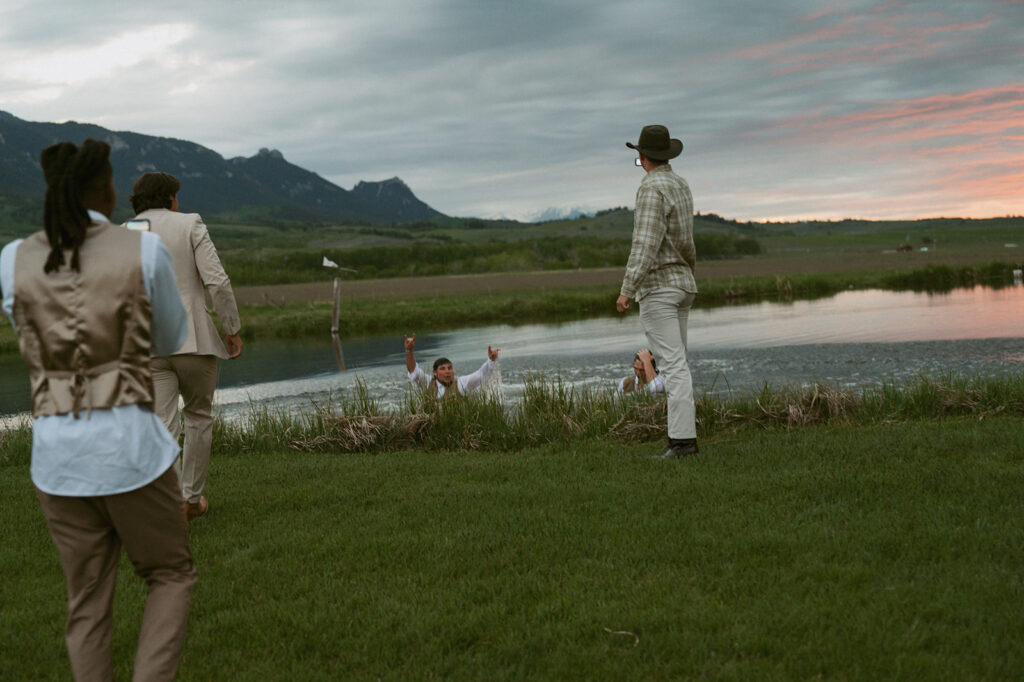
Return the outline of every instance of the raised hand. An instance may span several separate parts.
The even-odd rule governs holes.
[[[498,358],[499,351],[502,349],[498,348],[493,349],[489,344],[488,348],[487,353],[489,360],[496,361]]]

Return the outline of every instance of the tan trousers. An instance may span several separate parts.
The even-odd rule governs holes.
[[[217,358],[212,355],[181,354],[152,359],[151,365],[154,387],[154,411],[175,439],[181,438],[181,418],[178,411],[178,395],[182,396],[185,431],[184,443],[178,466],[182,494],[185,500],[194,503],[199,502],[206,480],[211,448],[213,424],[212,401],[217,379]]]
[[[137,573],[147,584],[148,592],[135,659],[133,680],[174,680],[185,635],[191,592],[196,576],[188,541],[188,530],[173,466],[151,484],[127,493],[96,497],[55,496],[36,490],[52,538],[58,550],[68,586],[68,614],[65,639],[75,681],[113,681],[112,644],[112,607],[122,544]]]
[[[659,369],[664,378],[667,397],[667,417],[668,435],[669,439],[687,439],[696,438],[695,410],[692,381],[687,358],[687,331],[688,315],[696,296],[677,288],[660,288],[653,291],[643,298],[639,305],[639,317]]]

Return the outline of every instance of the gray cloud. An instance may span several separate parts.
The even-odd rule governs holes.
[[[662,122],[686,142],[686,150],[675,166],[691,181],[698,209],[742,218],[862,215],[866,217],[966,214],[986,210],[1022,213],[1022,201],[986,199],[980,182],[960,194],[948,192],[952,175],[934,167],[934,155],[951,144],[947,136],[914,137],[912,124],[895,137],[869,115],[902,102],[1005,88],[1017,82],[1024,34],[1024,5],[1004,2],[832,2],[789,0],[775,3],[545,0],[505,3],[436,0],[420,2],[178,2],[170,13],[139,3],[57,1],[44,5],[29,2],[0,11],[0,60],[32,65],[40,55],[94,46],[159,22],[188,25],[188,37],[133,64],[116,64],[99,74],[41,87],[28,76],[0,74],[3,108],[30,120],[81,120],[121,129],[195,140],[227,156],[250,155],[262,146],[278,148],[292,161],[348,188],[358,180],[400,176],[429,204],[449,214],[526,216],[552,206],[606,207],[631,203],[639,177],[622,142],[635,138],[644,123]],[[959,131],[980,166],[1011,125],[991,109],[949,107],[948,128]],[[1010,111],[1024,111],[1020,96],[1008,91]],[[1024,159],[1018,133],[1009,159]],[[929,114],[922,125],[940,129],[940,120]]]

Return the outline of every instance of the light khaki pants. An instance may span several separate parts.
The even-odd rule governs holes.
[[[112,607],[122,544],[138,575],[147,583],[148,591],[135,659],[133,680],[173,680],[184,641],[190,601],[190,591],[196,577],[188,542],[188,530],[174,467],[144,487],[123,494],[95,497],[54,496],[35,489],[66,577],[68,596],[66,643],[74,679],[78,682],[114,681],[111,645],[113,618]]]
[[[687,355],[687,331],[688,315],[696,295],[677,288],[659,288],[646,295],[639,304],[639,317],[660,372],[664,377],[667,399],[667,417],[668,435],[669,439],[687,439],[696,438],[695,410],[692,381]]]
[[[198,502],[205,486],[212,442],[213,419],[212,412],[212,400],[217,380],[217,358],[212,355],[181,354],[151,359],[151,366],[154,388],[154,411],[176,440],[182,433],[181,420],[178,410],[178,395],[182,397],[184,405],[184,442],[178,466],[182,494],[185,500],[194,503]]]

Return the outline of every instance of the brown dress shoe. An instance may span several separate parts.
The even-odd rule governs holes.
[[[199,502],[196,503],[186,502],[186,519],[190,522],[206,514],[209,509],[209,504],[207,499],[205,496],[201,496]]]

